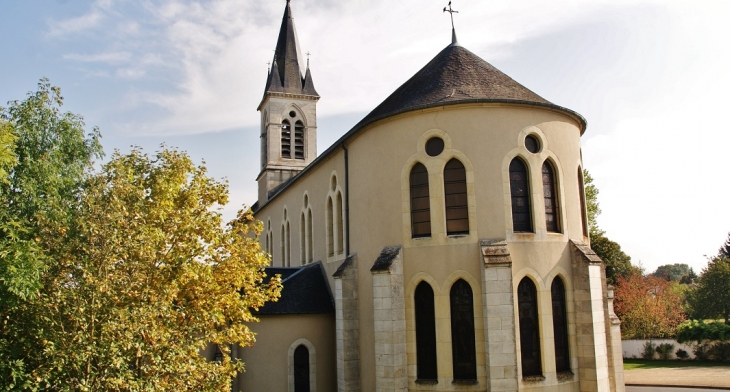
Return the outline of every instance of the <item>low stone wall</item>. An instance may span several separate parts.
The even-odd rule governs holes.
[[[634,340],[622,340],[623,357],[628,359],[633,358],[640,358],[643,351],[644,345],[647,341],[651,341],[657,346],[664,343],[674,344],[674,348],[670,357],[672,359],[677,359],[675,354],[678,349],[684,349],[688,354],[690,359],[694,359],[693,346],[678,343],[675,339],[636,339]]]

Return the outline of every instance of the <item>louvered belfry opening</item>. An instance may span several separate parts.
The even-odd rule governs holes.
[[[283,120],[281,128],[281,154],[282,158],[291,158],[291,126],[289,120]]]
[[[557,372],[567,372],[571,370],[570,365],[570,360],[568,340],[567,315],[564,283],[561,278],[556,277],[551,286],[551,292],[555,349],[556,369]]]
[[[469,234],[468,203],[466,177],[466,172],[462,163],[456,159],[451,159],[446,165],[444,169],[444,181],[445,203],[446,223],[447,235]]]
[[[474,319],[473,292],[470,285],[464,279],[459,279],[453,285],[450,291],[451,323],[452,347],[453,375],[455,380],[476,380],[477,376],[476,371],[476,361],[475,340]]]
[[[527,277],[522,279],[518,287],[518,300],[519,322],[521,351],[522,373],[522,377],[533,376],[538,376],[542,375],[540,348],[539,325],[537,305],[537,294],[535,284]]]
[[[436,341],[435,318],[434,291],[427,282],[423,281],[418,284],[414,294],[415,310],[416,343],[417,375],[417,380],[437,380],[437,354]]]
[[[295,125],[294,142],[294,150],[295,154],[294,159],[305,160],[304,145],[304,124],[300,121],[296,121]]]
[[[410,174],[411,223],[412,225],[412,238],[431,237],[430,207],[430,200],[428,174],[426,167],[420,163],[416,163],[413,167]]]
[[[544,161],[542,168],[542,178],[543,184],[544,204],[545,210],[546,228],[548,232],[560,232],[559,209],[557,194],[557,184],[555,180],[555,176],[553,166],[549,161]]]
[[[529,177],[525,163],[519,158],[514,158],[511,162],[509,168],[512,209],[513,229],[514,232],[532,232],[531,207],[529,189]]]
[[[310,379],[309,356],[309,351],[305,345],[299,345],[294,352],[294,392],[310,392]]]

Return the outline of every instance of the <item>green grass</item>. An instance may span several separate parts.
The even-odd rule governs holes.
[[[717,362],[707,362],[692,360],[669,360],[665,361],[661,360],[653,360],[649,361],[641,359],[624,359],[624,369],[627,370],[643,369],[662,368],[676,368],[699,367],[717,367],[719,366],[730,367],[730,363],[726,362],[725,363]]]

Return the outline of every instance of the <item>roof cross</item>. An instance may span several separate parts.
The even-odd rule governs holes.
[[[309,68],[310,52],[308,52],[306,53],[307,59],[307,68]]]
[[[449,12],[450,14],[452,26],[452,29],[454,29],[453,14],[454,13],[458,13],[458,11],[452,9],[451,5],[451,1],[449,1],[448,6],[449,7],[444,7],[443,12]]]

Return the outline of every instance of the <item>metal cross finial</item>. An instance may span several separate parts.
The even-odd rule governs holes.
[[[307,59],[307,68],[309,68],[310,52],[308,52],[306,53]]]
[[[458,13],[458,11],[452,9],[451,5],[451,1],[450,0],[447,7],[444,7],[443,12],[449,12],[450,14],[452,25],[452,29],[454,29],[453,13]]]
[[[270,70],[270,66],[271,62],[267,62],[267,72],[271,71]]]

